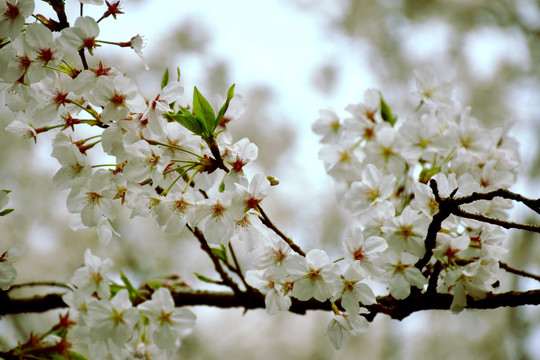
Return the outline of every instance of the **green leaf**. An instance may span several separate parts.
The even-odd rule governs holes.
[[[140,295],[138,291],[131,283],[125,274],[121,271],[120,272],[121,279],[125,286],[128,291],[130,300],[133,302],[139,299],[140,299]]]
[[[153,280],[151,280],[147,282],[146,281],[146,286],[147,284],[149,288],[155,291],[164,286],[163,283],[163,281],[155,279]]]
[[[228,260],[226,248],[222,245],[221,244],[221,248],[213,248],[211,249],[213,254],[220,259],[226,263],[228,263]]]
[[[66,336],[68,332],[68,328],[62,327],[60,328],[59,328],[50,332],[50,334],[55,335],[59,337],[64,337]]]
[[[13,211],[15,210],[13,209],[6,209],[0,212],[0,216],[5,216],[12,212]]]
[[[193,109],[196,117],[200,120],[206,124],[206,129],[210,132],[205,136],[211,136],[215,128],[214,124],[216,117],[211,105],[210,104],[199,91],[196,87],[194,87],[193,100]]]
[[[163,75],[161,82],[161,89],[163,89],[169,82],[169,71],[167,67]]]
[[[208,131],[206,124],[197,117],[189,112],[187,108],[180,107],[179,113],[175,114],[168,114],[167,116],[171,119],[177,122],[195,134],[201,136],[205,135]]]
[[[227,93],[227,98],[225,102],[219,111],[216,117],[212,132],[215,130],[224,116],[229,106],[230,101],[231,101],[234,96],[234,92],[235,84],[233,84],[229,89]]]
[[[112,284],[108,287],[110,287],[111,294],[111,298],[115,296],[119,291],[125,288],[125,287],[118,284]]]
[[[382,117],[384,121],[389,122],[393,127],[397,121],[398,117],[393,115],[390,107],[385,101],[381,93],[380,96],[380,107],[381,117]]]
[[[427,184],[430,179],[437,174],[442,170],[440,166],[436,166],[438,167],[428,168],[424,168],[419,175],[419,182],[426,184]]]
[[[86,360],[88,359],[84,356],[78,353],[73,351],[69,351],[69,355],[70,355],[69,359],[76,360]]]
[[[222,181],[220,184],[219,189],[218,189],[220,193],[223,193],[225,190],[225,183]]]
[[[203,275],[196,273],[194,273],[198,279],[204,282],[215,284],[221,284],[221,282],[219,281],[213,280]]]
[[[12,191],[10,190],[2,189],[4,190],[0,190],[7,194],[8,194]]]

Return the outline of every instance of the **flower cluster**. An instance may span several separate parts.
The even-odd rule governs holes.
[[[498,277],[499,262],[507,250],[502,246],[506,234],[499,227],[474,220],[460,219],[452,215],[445,219],[438,231],[432,257],[428,256],[425,267],[421,260],[426,254],[426,237],[434,216],[439,212],[439,205],[428,182],[435,179],[440,197],[456,197],[499,189],[506,189],[516,181],[519,163],[517,142],[508,135],[507,128],[488,129],[472,116],[469,108],[463,108],[450,97],[451,83],[439,83],[432,69],[416,73],[420,105],[403,120],[398,121],[378,90],[371,89],[366,91],[363,103],[347,106],[346,111],[351,115],[342,121],[332,109],[321,110],[320,117],[313,125],[313,131],[320,135],[323,146],[319,154],[327,171],[335,181],[340,202],[355,217],[355,224],[347,233],[344,245],[345,258],[350,265],[346,273],[377,280],[385,284],[390,294],[396,299],[408,298],[412,287],[423,290],[430,275],[435,276],[436,291],[453,295],[452,311],[459,312],[466,306],[467,295],[475,299],[484,298],[487,292],[492,291]],[[505,210],[513,206],[508,200],[497,198],[491,201],[478,201],[463,206],[463,210],[505,220],[508,215]]]
[[[175,353],[180,343],[180,338],[192,329],[195,322],[195,315],[187,309],[176,309],[169,289],[161,287],[151,294],[151,298],[141,302],[141,295],[131,285],[126,279],[126,286],[115,286],[119,291],[111,295],[111,268],[113,264],[109,258],[103,261],[87,250],[84,257],[84,266],[78,269],[71,280],[75,290],[65,295],[64,300],[72,310],[72,317],[77,319],[76,327],[73,331],[74,338],[81,343],[87,345],[89,354],[96,359],[102,359],[110,357],[114,359],[141,358],[166,359]],[[132,305],[134,301],[140,302],[137,306]]]

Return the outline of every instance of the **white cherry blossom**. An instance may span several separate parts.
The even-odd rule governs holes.
[[[141,303],[138,307],[151,322],[152,336],[155,343],[159,348],[167,350],[172,354],[176,349],[178,340],[181,334],[185,331],[191,329],[194,325],[196,317],[192,312],[187,309],[176,308],[173,299],[169,290],[165,288],[160,288],[152,294],[151,299]]]
[[[112,260],[108,259],[102,261],[99,257],[93,255],[89,249],[86,249],[84,256],[84,266],[77,270],[71,280],[71,283],[76,286],[76,298],[82,300],[83,300],[95,293],[101,299],[109,299],[110,295],[110,290],[109,285],[111,273],[111,268],[113,264]]]
[[[291,277],[294,281],[292,295],[300,300],[304,301],[313,298],[319,301],[324,301],[332,297],[340,284],[340,274],[338,265],[330,262],[328,255],[323,250],[315,249],[307,253],[305,257],[294,254],[287,265],[287,269]]]
[[[389,292],[395,299],[400,300],[409,297],[411,285],[421,289],[427,284],[427,280],[422,275],[419,269],[417,269],[414,265],[418,260],[419,258],[411,253],[403,252],[399,253],[392,251],[387,254],[388,258],[387,261],[383,266],[383,268],[386,272],[387,281]]]
[[[353,213],[361,213],[369,210],[381,203],[381,202],[388,201],[394,192],[394,186],[396,182],[396,178],[392,175],[386,175],[373,164],[368,164],[362,173],[361,181],[359,181],[352,183],[350,190],[345,196],[345,204]]]

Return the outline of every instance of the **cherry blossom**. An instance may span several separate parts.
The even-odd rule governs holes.
[[[196,317],[192,312],[186,309],[179,309],[175,308],[174,301],[169,290],[165,288],[160,288],[152,294],[151,300],[146,301],[138,305],[138,309],[142,311],[145,316],[151,321],[152,332],[152,336],[155,343],[159,348],[168,350],[172,354],[176,349],[176,343],[180,336],[180,334],[186,330],[190,330],[194,325]]]
[[[250,285],[262,292],[265,296],[265,308],[267,313],[271,315],[275,314],[280,311],[287,311],[291,305],[291,299],[286,293],[285,287],[280,282],[282,278],[282,274],[275,268],[270,267],[265,270],[248,270],[246,273],[246,282]]]
[[[399,216],[389,219],[382,228],[383,233],[386,235],[386,240],[391,249],[398,252],[407,251],[421,257],[425,253],[424,241],[429,224],[429,219],[424,215],[414,210],[410,207],[406,207]]]
[[[360,121],[365,120],[372,123],[378,122],[376,118],[380,105],[380,92],[375,89],[367,89],[364,94],[364,103],[352,104],[347,106],[345,110],[352,114],[355,120],[359,120]],[[347,127],[347,131],[351,128]]]
[[[338,295],[341,299],[341,306],[350,314],[359,314],[360,310],[360,304],[365,305],[370,305],[376,302],[375,296],[371,287],[357,278],[349,278],[346,274],[343,278],[344,286]]]
[[[387,253],[387,262],[383,264],[383,268],[386,272],[388,287],[390,294],[396,299],[404,299],[409,296],[411,285],[421,289],[427,282],[427,281],[422,275],[419,269],[418,269],[413,265],[418,261],[418,257],[410,253],[404,252],[398,253],[394,251]]]
[[[349,340],[351,336],[357,335],[366,332],[369,325],[366,319],[359,315],[343,313],[334,314],[334,315],[327,329],[327,335],[336,349],[341,349]]]
[[[437,78],[435,71],[431,68],[425,68],[420,70],[415,71],[417,88],[419,92],[415,93],[420,96],[424,101],[436,103],[443,106],[453,106],[454,104],[451,95],[454,86],[449,82],[440,82]]]
[[[92,56],[94,48],[99,45],[95,42],[96,38],[99,34],[99,27],[94,18],[87,16],[78,17],[75,22],[74,27],[70,27],[61,31],[60,42],[65,48],[77,51],[86,48]]]
[[[292,295],[300,300],[306,301],[312,297],[319,301],[325,301],[334,295],[340,280],[339,268],[337,264],[331,263],[327,254],[323,250],[315,249],[307,253],[306,258],[294,254],[287,266],[288,271],[294,281]]]
[[[321,143],[332,143],[339,139],[343,133],[343,126],[340,122],[339,118],[333,109],[324,109],[319,111],[320,117],[312,125],[312,130],[317,134],[323,136],[320,140]]]
[[[13,267],[13,258],[23,255],[26,251],[26,248],[22,244],[18,244],[11,247],[6,251],[0,255],[0,289],[4,290],[4,291],[9,289],[11,285],[15,280],[18,274],[17,270]],[[0,209],[6,204],[1,204]],[[2,190],[0,193],[5,194]],[[6,198],[0,197],[0,198],[4,199]]]
[[[114,219],[115,215],[113,211],[111,184],[111,178],[112,174],[106,170],[100,169],[94,173],[92,177],[83,185],[77,189],[73,189],[69,195],[67,201],[68,210],[72,213],[80,213],[81,220],[84,225],[90,227],[97,226],[103,216],[109,219]]]
[[[110,296],[110,290],[109,286],[111,271],[111,267],[113,266],[113,262],[109,259],[103,261],[98,257],[93,255],[89,249],[87,249],[84,255],[84,266],[77,270],[71,280],[71,283],[77,287],[76,293],[79,299],[85,299],[95,293],[100,299],[108,299]]]
[[[24,26],[25,19],[33,13],[35,5],[34,0],[14,0],[10,1],[4,1],[0,2],[0,38],[8,37],[13,40],[20,34]]]
[[[393,175],[384,175],[374,164],[368,164],[362,173],[362,180],[355,182],[351,185],[350,191],[345,196],[345,204],[350,210],[356,213],[362,213],[376,206],[382,202],[389,200],[393,193],[396,179]]]
[[[154,134],[161,136],[165,134],[166,121],[163,117],[163,114],[171,111],[170,104],[172,103],[182,96],[184,91],[183,87],[177,81],[173,81],[165,86],[152,102],[150,102],[147,109],[140,120],[147,120],[150,128]]]
[[[140,317],[138,310],[134,308],[129,298],[128,291],[124,289],[118,292],[111,300],[106,299],[89,301],[87,304],[88,311],[86,317],[86,325],[89,329],[88,336],[85,340],[89,342],[89,349],[91,354],[97,358],[103,358],[105,354],[121,353],[124,346],[132,337],[134,332],[134,328]]]
[[[358,227],[354,227],[349,229],[346,234],[344,243],[345,259],[350,265],[346,272],[360,280],[368,274],[372,276],[376,276],[380,274],[379,266],[380,255],[388,248],[388,244],[384,238],[377,236],[364,237],[362,230]]]

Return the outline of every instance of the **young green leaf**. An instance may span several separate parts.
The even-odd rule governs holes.
[[[140,295],[138,291],[131,283],[125,274],[121,271],[120,272],[121,279],[129,293],[129,297],[132,302],[137,300],[140,299]]]
[[[208,129],[205,122],[200,119],[194,115],[187,109],[180,107],[179,113],[175,114],[168,114],[167,116],[171,119],[178,122],[180,124],[195,134],[200,136],[204,136],[208,133]]]
[[[0,212],[0,216],[5,216],[12,212],[13,211],[15,210],[13,209],[6,209]]]
[[[110,288],[111,294],[111,298],[115,296],[118,292],[125,288],[124,286],[117,284],[114,283],[109,286]]]
[[[211,249],[213,254],[220,259],[226,263],[228,263],[228,259],[226,249],[222,244],[221,247],[222,248],[213,248]]]
[[[68,359],[73,360],[87,360],[87,358],[81,354],[78,353],[73,351],[68,351],[69,355]]]
[[[393,127],[397,121],[398,117],[393,115],[390,107],[385,101],[383,98],[382,94],[380,94],[380,107],[381,117],[382,117],[384,121],[389,122]]]
[[[204,282],[215,284],[221,284],[221,282],[216,280],[213,280],[203,275],[196,273],[194,273],[198,279]]]
[[[163,89],[169,82],[169,71],[167,67],[163,75],[161,82],[161,89]]]
[[[216,117],[213,128],[212,132],[215,130],[224,116],[229,106],[230,101],[231,101],[234,96],[234,92],[235,84],[233,84],[229,89],[227,93],[227,98],[225,102],[219,111]]]
[[[210,104],[199,91],[195,86],[193,96],[193,109],[196,117],[200,120],[205,123],[205,127],[210,132],[206,135],[210,136],[215,128],[214,126],[215,118],[215,113]]]

